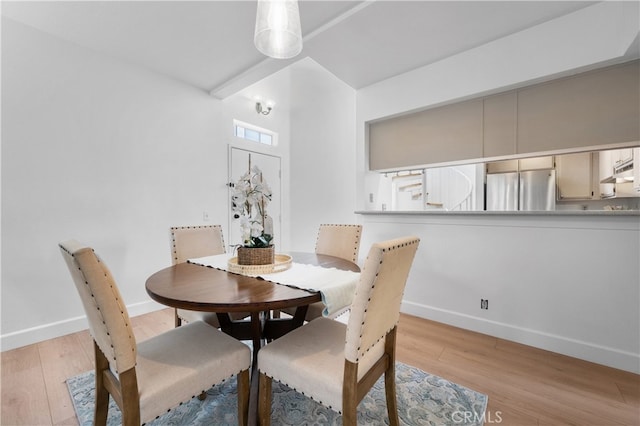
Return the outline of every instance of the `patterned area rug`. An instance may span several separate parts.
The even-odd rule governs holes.
[[[397,383],[397,398],[401,425],[482,425],[488,396],[398,362],[396,371]],[[237,425],[237,402],[235,377],[209,390],[205,402],[194,398],[170,411],[147,425]],[[272,424],[296,426],[303,425],[343,425],[339,414],[275,381],[272,389],[273,393]],[[80,426],[92,425],[94,401],[94,372],[90,371],[66,380]],[[358,425],[388,425],[383,381],[381,377],[358,407]],[[121,425],[121,413],[111,398],[107,425]]]

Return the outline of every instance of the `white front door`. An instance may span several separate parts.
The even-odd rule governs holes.
[[[229,170],[229,183],[234,185],[242,175],[248,171],[249,165],[254,166],[258,166],[263,173],[263,177],[272,190],[272,199],[267,208],[268,215],[273,219],[274,235],[273,242],[276,247],[276,251],[280,247],[281,237],[281,158],[276,156],[268,155],[233,147],[230,148]],[[233,217],[230,200],[233,189],[229,184],[228,210],[229,224],[229,237],[228,244],[232,247],[242,243],[240,224],[240,220]]]

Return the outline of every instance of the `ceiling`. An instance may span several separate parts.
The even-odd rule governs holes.
[[[431,63],[588,6],[594,2],[572,1],[506,1],[496,2],[474,1],[322,1],[300,0],[299,4],[304,41],[303,52],[292,60],[277,60],[264,57],[253,46],[256,1],[47,1],[42,2],[2,1],[2,15],[73,43],[174,78],[206,91],[219,98],[225,98],[302,58],[309,57],[352,87],[357,89]]]

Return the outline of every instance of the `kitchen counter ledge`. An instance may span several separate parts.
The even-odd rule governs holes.
[[[567,210],[545,211],[440,211],[436,210],[418,211],[393,211],[367,210],[365,211],[355,211],[356,214],[365,215],[386,215],[390,216],[397,215],[437,216],[633,216],[640,217],[640,210]]]

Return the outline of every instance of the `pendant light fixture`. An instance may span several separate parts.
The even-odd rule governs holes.
[[[302,38],[298,4],[297,0],[258,0],[254,40],[256,48],[262,53],[267,56],[278,59],[284,59],[293,58],[301,52],[302,48]]]

